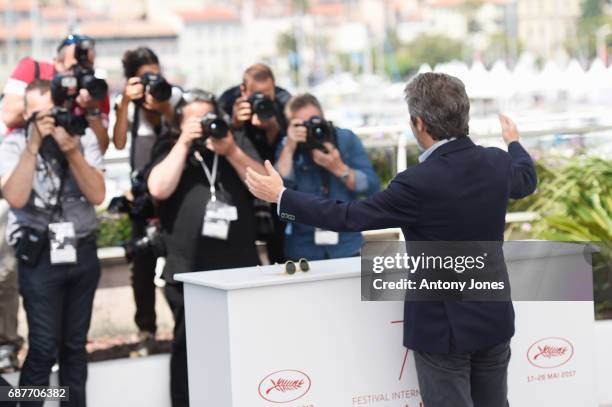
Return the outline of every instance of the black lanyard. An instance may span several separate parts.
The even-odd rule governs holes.
[[[56,197],[56,201],[54,205],[51,205],[51,202],[47,202],[43,200],[43,202],[46,208],[51,211],[50,217],[52,222],[54,219],[56,214],[58,214],[60,221],[63,217],[63,213],[62,198],[66,177],[68,172],[67,168],[62,168],[62,172],[59,177],[60,179],[59,187],[60,188],[56,189],[52,178],[54,173],[50,164],[45,159],[41,157],[42,162],[46,173],[46,177],[53,186],[53,191],[52,192]]]

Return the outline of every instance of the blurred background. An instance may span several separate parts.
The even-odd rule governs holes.
[[[165,77],[182,87],[202,87],[217,93],[241,81],[244,68],[257,61],[268,63],[276,74],[277,84],[295,92],[308,90],[321,99],[327,117],[340,126],[352,128],[363,140],[385,185],[397,172],[416,162],[418,148],[407,124],[408,116],[402,93],[407,80],[416,73],[430,71],[449,73],[462,79],[472,100],[471,137],[481,144],[502,146],[496,114],[507,111],[518,123],[524,142],[537,162],[540,179],[539,191],[527,200],[510,203],[506,238],[529,238],[612,242],[612,67],[609,60],[612,47],[612,0],[173,0],[139,0],[123,1],[101,0],[0,0],[0,86],[23,56],[51,60],[61,39],[72,31],[96,38],[96,73],[107,80],[113,93],[119,92],[123,85],[121,58],[125,51],[145,44],[160,56]],[[99,241],[105,265],[101,287],[96,296],[90,351],[124,344],[135,331],[129,274],[118,245],[130,236],[128,219],[109,215],[101,209]],[[110,147],[106,157],[107,200],[130,189],[127,149],[119,152]],[[612,318],[612,271],[603,266],[595,271],[596,312],[599,319]],[[168,339],[172,321],[165,303],[160,299],[160,336]]]

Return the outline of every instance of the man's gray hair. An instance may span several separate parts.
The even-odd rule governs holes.
[[[412,122],[416,124],[416,118],[420,117],[424,124],[429,135],[435,140],[441,140],[456,137],[466,137],[469,133],[469,117],[470,103],[463,82],[457,78],[443,73],[424,73],[418,75],[408,82],[405,88],[405,99],[408,105]]]

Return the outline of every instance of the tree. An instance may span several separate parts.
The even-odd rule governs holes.
[[[396,57],[398,70],[401,76],[406,76],[416,71],[423,64],[429,64],[432,68],[437,64],[451,61],[452,60],[461,60],[463,54],[462,50],[463,44],[459,41],[455,40],[443,35],[436,35],[422,34],[411,42],[404,46],[399,48]]]
[[[603,0],[583,0],[581,7],[581,19],[584,20],[601,17],[603,14]]]
[[[568,47],[571,54],[579,57],[584,60],[589,61],[593,59],[597,54],[597,30],[602,26],[608,24],[612,24],[612,19],[604,14],[604,10],[605,0],[583,0],[581,4],[581,14],[578,21],[577,30],[578,39],[576,44],[572,44]]]

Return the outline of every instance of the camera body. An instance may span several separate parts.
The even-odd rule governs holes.
[[[79,65],[75,65],[73,68],[73,74],[77,79],[78,89],[86,89],[90,94],[93,99],[100,100],[104,98],[108,91],[108,85],[104,79],[97,78],[93,69],[87,66]]]
[[[96,78],[92,69],[82,67],[79,65],[75,65],[71,72],[55,75],[52,81],[51,87],[52,97],[55,105],[60,106],[64,106],[67,102],[72,103],[79,93],[79,89],[86,89],[94,99],[99,100],[104,98],[108,90],[108,86],[105,80]]]
[[[201,119],[202,137],[199,138],[193,141],[194,149],[201,152],[205,150],[205,143],[208,138],[211,137],[215,139],[222,139],[226,137],[229,131],[229,127],[225,120],[224,120],[215,113],[209,112]]]
[[[161,230],[158,224],[154,223],[148,223],[145,229],[145,235],[139,238],[123,243],[126,259],[131,262],[135,256],[146,253],[151,255],[155,258],[166,256],[166,248]]]
[[[307,136],[306,141],[304,144],[306,149],[309,151],[317,149],[328,152],[323,143],[326,142],[337,145],[335,129],[332,122],[324,120],[321,116],[313,116],[302,124],[307,130]]]
[[[78,64],[82,66],[89,66],[90,62],[89,61],[89,52],[94,49],[95,43],[93,39],[85,36],[81,36],[77,42],[75,43],[75,47],[74,56]]]
[[[274,103],[272,99],[260,92],[255,92],[247,99],[251,106],[252,113],[257,115],[261,120],[268,120],[275,116],[275,111],[276,111]]]
[[[75,115],[66,109],[62,107],[54,106],[51,110],[50,114],[53,118],[56,126],[63,127],[71,136],[83,135],[88,127],[88,123],[86,119],[83,115]]]
[[[156,100],[160,102],[164,102],[170,99],[172,92],[172,87],[166,80],[163,76],[159,74],[150,73],[146,73],[140,77],[140,83],[144,86],[145,92],[149,94]]]
[[[125,196],[114,197],[109,204],[108,209],[109,213],[122,213],[127,214],[134,223],[145,223],[145,235],[122,243],[128,261],[132,261],[135,255],[146,252],[157,258],[165,255],[165,246],[160,228],[155,218],[156,214],[154,202],[148,192],[143,173],[137,170],[131,177],[131,183],[132,201]]]
[[[155,206],[152,199],[149,194],[144,176],[141,171],[136,171],[132,174],[131,181],[131,186],[132,200],[130,200],[124,195],[112,198],[107,209],[111,213],[121,213],[128,214],[131,219],[136,220],[146,220],[156,217]]]

